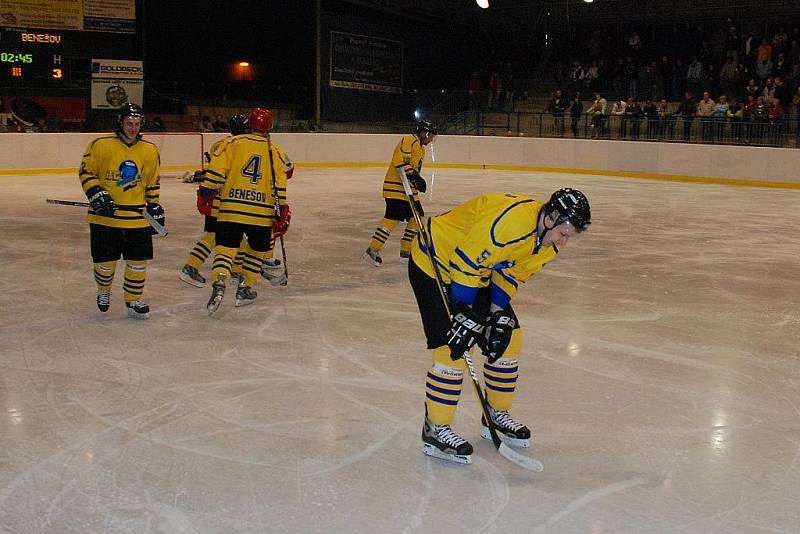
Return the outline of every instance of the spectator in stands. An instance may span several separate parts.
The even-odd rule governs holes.
[[[772,98],[780,101],[782,108],[785,108],[789,101],[790,97],[787,86],[785,84],[782,77],[776,76],[773,82],[773,87]]]
[[[766,79],[764,83],[764,87],[762,90],[761,96],[763,96],[768,107],[770,104],[772,99],[774,98],[775,94],[774,80],[771,77]]]
[[[729,55],[725,63],[719,73],[719,83],[718,85],[720,93],[731,94],[735,94],[738,75],[738,65],[733,55]]]
[[[762,60],[758,60],[755,69],[755,73],[761,84],[764,85],[767,79],[771,76],[773,69],[773,64],[770,57],[766,57],[766,58]]]
[[[637,85],[639,73],[639,69],[638,66],[632,57],[628,56],[625,61],[625,75],[627,86],[627,92],[623,95],[617,95],[618,98],[622,99],[637,94]]]
[[[228,125],[227,121],[223,120],[222,114],[217,114],[212,124],[213,131],[218,133],[227,132],[229,131]]]
[[[761,89],[757,84],[755,79],[751,78],[745,88],[744,94],[743,96],[745,100],[751,95],[754,99],[761,93]]]
[[[586,70],[583,83],[584,89],[590,92],[598,89],[597,83],[599,76],[599,66],[598,61],[593,61],[590,67]]]
[[[675,120],[670,110],[669,105],[666,99],[662,99],[659,103],[657,110],[659,123],[658,130],[659,138],[664,138],[673,139],[674,134]]]
[[[683,137],[684,141],[689,141],[691,136],[691,131],[692,123],[697,113],[697,104],[694,99],[692,91],[686,91],[684,100],[679,105],[674,115],[678,115],[681,117],[683,124]]]
[[[627,104],[626,100],[620,99],[613,103],[610,111],[611,129],[613,130],[615,123],[618,125],[619,129],[620,138],[624,138],[626,134],[626,123],[624,119],[625,111]]]
[[[766,38],[764,38],[761,43],[756,50],[756,62],[759,63],[767,60],[771,58],[773,50],[773,47],[771,46]]]
[[[785,30],[784,26],[779,26],[778,30],[772,39],[772,44],[776,51],[784,50],[788,44],[788,35]]]
[[[688,66],[686,77],[686,82],[687,91],[693,94],[698,93],[704,84],[704,76],[703,65],[697,57],[693,55],[692,60]]]
[[[799,138],[800,136],[800,87],[798,87],[792,99],[792,103],[794,106],[795,111],[796,127],[796,132]]]
[[[583,107],[582,103],[580,99],[580,94],[576,93],[570,108],[571,126],[571,130],[575,139],[578,137],[578,126],[581,116],[583,112]]]
[[[553,118],[553,127],[555,135],[564,136],[565,125],[564,114],[569,106],[569,104],[562,94],[561,89],[554,92],[553,98],[548,105],[546,110],[552,114]]]
[[[647,138],[652,139],[656,138],[658,134],[659,118],[658,108],[656,104],[648,98],[642,108],[643,114],[645,118],[647,126]]]
[[[753,136],[754,128],[752,123],[753,119],[753,110],[757,103],[758,96],[754,95],[748,95],[742,107],[743,117],[743,122],[745,126],[744,136],[744,140],[747,144],[752,140]]]
[[[714,122],[713,123],[714,137],[718,143],[723,141],[725,126],[728,118],[727,113],[729,106],[726,95],[723,94],[718,97],[718,100],[714,108],[713,115]]]
[[[711,125],[711,118],[714,114],[714,111],[716,104],[710,96],[710,93],[707,91],[703,93],[703,98],[697,105],[697,116],[701,121],[702,141],[709,141],[711,138],[711,134],[712,130]]]
[[[488,84],[489,94],[488,108],[493,109],[498,102],[500,93],[502,92],[502,82],[500,77],[497,71],[493,70],[490,75]]]
[[[148,127],[147,129],[152,132],[162,132],[166,131],[166,127],[164,125],[160,116],[152,118],[152,121],[149,121]]]
[[[628,123],[631,129],[631,139],[638,139],[639,137],[640,122],[643,114],[642,109],[634,97],[629,97],[626,103],[623,123]],[[622,132],[623,137],[626,137],[626,132]]]
[[[642,48],[642,43],[639,34],[636,32],[632,32],[628,40],[628,45],[630,49],[630,52],[633,56],[637,56],[639,52]]]
[[[595,94],[595,100],[587,112],[590,115],[591,119],[590,123],[592,132],[591,137],[593,138],[605,135],[605,126],[607,111],[607,101],[599,92]]]
[[[782,138],[784,130],[784,111],[780,100],[776,98],[771,101],[768,112],[770,135],[770,144],[777,146],[782,145]]]
[[[728,30],[728,34],[725,40],[725,57],[732,57],[734,62],[738,64],[738,56],[741,45],[741,40],[735,27],[731,26]]]
[[[787,78],[789,66],[787,65],[785,53],[783,52],[779,52],[776,59],[774,63],[773,70],[772,74],[776,77]]]
[[[209,133],[214,131],[213,125],[209,116],[207,115],[203,115],[198,125],[198,131],[203,132]]]
[[[741,139],[741,130],[743,114],[743,108],[741,104],[739,104],[736,97],[732,95],[728,108],[726,112],[726,116],[731,125],[731,135],[733,140],[737,142]]]
[[[681,57],[675,59],[675,65],[673,71],[671,94],[665,96],[668,101],[677,100],[686,90],[688,67]]]
[[[759,96],[752,110],[753,135],[750,141],[760,144],[764,142],[764,140],[769,119],[769,108],[763,96]]]
[[[579,61],[574,61],[573,66],[570,73],[570,78],[572,83],[572,87],[573,91],[578,92],[582,89],[586,73],[584,68]]]

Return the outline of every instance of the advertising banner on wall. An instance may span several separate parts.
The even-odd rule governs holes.
[[[330,67],[329,78],[331,87],[394,93],[402,93],[402,80],[403,46],[401,41],[334,31],[330,31]]]
[[[117,109],[123,104],[129,102],[141,105],[143,101],[144,84],[143,61],[98,59],[92,59],[91,109]]]
[[[92,78],[113,78],[136,79],[143,79],[143,61],[122,60],[92,59],[91,66]]]
[[[10,27],[30,29],[39,28],[47,29],[78,30],[123,33],[136,33],[136,19],[135,0],[2,0],[0,11],[0,27]]]
[[[120,79],[105,79],[93,78],[91,82],[91,105],[92,109],[117,109],[124,103],[133,103],[141,105],[143,103],[144,85],[143,80]]]

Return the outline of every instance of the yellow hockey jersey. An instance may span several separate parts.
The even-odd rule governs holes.
[[[267,138],[253,134],[245,134],[227,138],[217,149],[205,171],[204,187],[218,190],[219,206],[217,221],[263,226],[271,226],[275,216],[275,197],[273,183],[273,169],[279,204],[283,206],[286,202],[287,178],[286,174],[288,158],[279,146],[272,142],[272,158],[268,149],[269,143]]]
[[[557,255],[558,249],[553,245],[545,247],[540,244],[541,237],[536,232],[542,204],[528,196],[490,193],[478,196],[449,211],[429,219],[426,224],[437,265],[445,283],[449,283],[453,299],[468,304],[473,303],[480,287],[491,286],[491,302],[504,309],[516,294],[519,284],[526,281]],[[419,236],[412,251],[414,262],[431,277],[435,276],[424,244]]]
[[[93,186],[98,186],[109,193],[117,208],[111,216],[101,216],[94,213],[90,207],[87,217],[89,223],[121,228],[142,228],[150,226],[138,210],[144,209],[147,203],[158,203],[160,196],[160,158],[157,146],[145,140],[139,140],[131,146],[127,145],[114,133],[96,139],[89,145],[80,163],[79,178],[85,193]]]
[[[228,141],[233,138],[230,136],[219,140],[212,144],[208,152],[205,153],[208,158],[208,161],[205,167],[206,169],[212,158],[217,156],[220,152],[220,148]],[[218,212],[220,203],[219,194],[216,194],[212,202],[212,210],[210,216],[214,218],[218,218]]]
[[[385,176],[383,187],[383,198],[389,198],[403,200],[407,200],[403,187],[396,168],[398,166],[402,164],[407,174],[414,170],[421,172],[424,156],[425,158],[425,149],[421,144],[415,134],[410,134],[403,137],[395,148],[391,162]],[[414,200],[418,200],[418,190],[411,184]]]

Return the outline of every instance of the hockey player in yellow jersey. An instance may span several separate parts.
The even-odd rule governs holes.
[[[412,187],[415,205],[420,215],[424,214],[418,194],[426,192],[427,184],[420,174],[425,154],[425,147],[432,142],[437,134],[436,128],[428,121],[420,121],[417,125],[416,133],[404,136],[396,146],[383,183],[383,196],[386,206],[384,215],[372,237],[364,256],[365,260],[375,266],[380,266],[383,260],[380,253],[391,233],[401,221],[408,221],[401,241],[400,254],[400,262],[407,262],[410,255],[411,245],[418,229],[409,206],[409,202],[397,173],[397,167],[402,165]]]
[[[198,272],[215,247],[215,237],[217,214],[219,207],[219,198],[214,194],[209,204],[207,198],[202,195],[198,188],[197,207],[199,212],[205,216],[204,225],[204,234],[191,250],[179,274],[181,280],[196,287],[205,287],[206,279]],[[249,132],[248,117],[241,114],[234,114],[229,121],[229,126],[231,137],[241,135]],[[204,155],[207,164],[211,162],[212,155],[216,157],[221,151],[221,146],[232,138],[228,137],[214,143]]]
[[[99,137],[90,144],[81,161],[79,178],[90,205],[87,220],[90,226],[90,244],[94,267],[94,275],[97,286],[97,306],[103,313],[109,310],[112,284],[118,259],[122,257],[126,263],[124,278],[124,295],[128,316],[139,319],[149,319],[149,307],[143,300],[147,261],[153,258],[152,229],[140,212],[145,210],[163,225],[165,212],[160,204],[160,158],[157,146],[140,138],[140,132],[145,118],[141,106],[128,103],[121,107],[118,114],[118,128],[116,133]]]
[[[234,137],[224,144],[218,157],[213,157],[208,167],[204,172],[205,178],[201,194],[206,197],[216,191],[219,198],[219,207],[217,220],[215,257],[212,269],[212,292],[207,307],[209,314],[215,313],[220,306],[231,272],[234,259],[243,237],[247,236],[248,248],[244,255],[243,268],[244,282],[237,287],[236,306],[251,304],[258,295],[253,289],[269,247],[272,234],[281,235],[288,229],[291,212],[286,202],[287,164],[288,159],[282,149],[272,142],[269,135],[272,125],[272,114],[268,109],[254,108],[249,115],[250,128],[252,133]]]
[[[508,446],[529,447],[530,430],[509,415],[518,376],[518,357],[521,352],[523,335],[511,304],[520,285],[556,257],[560,249],[591,224],[589,201],[581,192],[573,189],[559,189],[543,204],[527,196],[504,194],[485,194],[474,198],[451,210],[427,220],[426,228],[438,271],[449,299],[450,315],[439,291],[436,274],[423,239],[415,240],[409,267],[409,277],[420,310],[428,348],[433,350],[433,364],[427,373],[426,384],[425,416],[422,437],[425,454],[461,463],[471,463],[472,445],[451,429],[461,391],[466,364],[462,356],[476,344],[487,358],[483,370],[489,414],[498,433]],[[486,421],[482,419],[482,437],[491,440]]]

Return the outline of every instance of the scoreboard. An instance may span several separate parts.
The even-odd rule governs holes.
[[[4,28],[0,32],[0,86],[44,86],[61,87],[69,83],[89,78],[91,70],[91,59],[100,57],[110,59],[139,57],[136,35],[89,32],[74,30],[56,30]]]

